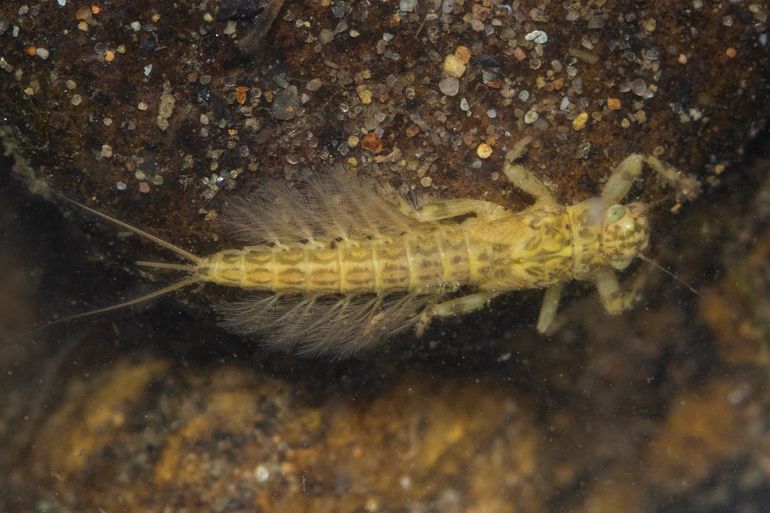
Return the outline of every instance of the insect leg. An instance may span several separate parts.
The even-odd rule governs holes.
[[[503,171],[513,185],[528,194],[532,196],[539,202],[549,204],[556,204],[556,201],[551,194],[544,183],[531,172],[522,166],[513,162],[517,156],[517,147],[508,152],[506,156],[506,162],[503,168]]]
[[[508,215],[508,211],[502,206],[492,202],[482,200],[468,199],[452,199],[433,203],[426,204],[416,208],[408,207],[408,211],[402,208],[403,212],[413,218],[421,222],[426,222],[437,221],[472,214],[485,221],[492,221]]]
[[[553,323],[558,307],[563,286],[561,284],[557,284],[546,289],[541,308],[537,325],[537,329],[541,334],[545,334]]]
[[[682,175],[680,171],[664,163],[652,155],[632,154],[624,159],[615,169],[602,190],[602,200],[607,205],[618,204],[628,192],[635,180],[639,178],[642,172],[644,162],[665,180],[684,189],[692,188],[693,184],[688,184],[688,178]],[[689,191],[688,195],[698,194],[694,191]]]
[[[650,273],[641,271],[636,274],[631,280],[630,286],[624,290],[620,286],[617,276],[613,270],[609,269],[602,269],[595,274],[594,281],[596,286],[602,303],[606,311],[612,315],[616,315],[634,306],[640,298],[642,289]]]
[[[423,334],[425,329],[434,317],[446,317],[468,313],[484,307],[489,301],[498,294],[490,292],[479,292],[452,299],[427,308],[422,313],[415,327],[416,335],[420,338]]]

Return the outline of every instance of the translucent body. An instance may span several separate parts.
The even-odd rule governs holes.
[[[558,205],[545,185],[524,167],[514,164],[526,141],[510,151],[504,171],[512,184],[535,197],[535,204],[515,213],[498,204],[472,199],[455,199],[415,205],[389,190],[374,190],[357,179],[337,173],[309,181],[301,191],[278,181],[264,185],[257,195],[231,206],[227,221],[233,233],[248,243],[241,249],[226,249],[201,258],[136,228],[78,203],[81,207],[133,231],[179,254],[192,264],[138,262],[145,266],[189,272],[188,277],[155,293],[90,313],[105,311],[140,302],[197,282],[208,282],[254,292],[247,300],[218,306],[223,326],[239,334],[263,336],[278,347],[299,347],[301,351],[349,354],[414,326],[419,336],[433,318],[465,313],[480,308],[500,293],[527,288],[546,288],[537,329],[546,333],[555,318],[563,283],[576,279],[594,281],[606,310],[614,315],[634,305],[642,282],[637,279],[629,290],[621,290],[614,270],[626,268],[648,245],[649,233],[644,204],[619,205],[646,162],[665,179],[683,186],[686,182],[678,172],[652,157],[633,155],[621,162],[608,181],[601,195],[571,206]]]

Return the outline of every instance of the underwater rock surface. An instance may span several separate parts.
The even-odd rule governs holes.
[[[238,0],[155,2],[10,1],[0,5],[0,132],[14,162],[4,162],[0,187],[0,398],[0,511],[202,511],[623,512],[752,511],[770,497],[767,375],[769,200],[768,132],[768,7],[760,2],[405,2],[242,2]],[[510,187],[501,172],[504,152],[525,135],[534,140],[524,161],[565,204],[595,195],[615,164],[632,151],[654,154],[700,179],[704,192],[694,203],[663,202],[656,214],[650,255],[698,290],[700,298],[661,273],[652,280],[638,309],[608,318],[590,290],[571,284],[562,327],[553,337],[540,337],[533,328],[540,291],[513,294],[466,318],[441,321],[420,341],[409,335],[350,361],[305,360],[222,334],[214,325],[210,303],[223,295],[213,286],[134,311],[25,334],[35,324],[152,290],[167,278],[141,275],[131,262],[162,252],[119,236],[115,229],[23,191],[45,191],[44,184],[201,254],[226,243],[216,219],[229,198],[249,195],[267,176],[293,182],[341,165],[374,182],[439,197],[476,197],[520,209],[530,200]],[[632,194],[652,203],[672,192],[649,175]]]

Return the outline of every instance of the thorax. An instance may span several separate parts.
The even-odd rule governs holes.
[[[482,259],[491,259],[495,264],[479,285],[483,288],[498,290],[507,290],[545,287],[570,278],[572,274],[573,256],[572,240],[573,236],[568,210],[560,206],[537,205],[494,221],[488,222],[478,219],[469,219],[463,224],[468,232],[471,245]],[[488,257],[483,253],[490,253]]]
[[[566,213],[569,219],[572,235],[573,259],[574,259],[573,272],[574,278],[579,279],[585,278],[596,272],[597,269],[607,265],[606,259],[603,257],[601,243],[602,220],[605,209],[600,198],[592,198],[565,208]]]

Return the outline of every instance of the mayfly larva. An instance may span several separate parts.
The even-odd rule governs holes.
[[[141,266],[189,272],[187,278],[141,298],[80,315],[88,315],[134,304],[194,283],[209,282],[258,292],[254,297],[218,307],[224,327],[238,334],[265,336],[276,347],[297,347],[304,352],[333,352],[347,355],[413,326],[420,336],[432,318],[466,313],[481,308],[496,296],[517,289],[546,288],[537,328],[545,333],[555,317],[563,284],[574,279],[594,281],[605,309],[613,315],[631,307],[639,295],[639,283],[623,291],[614,271],[625,269],[648,246],[649,230],[644,203],[619,204],[639,176],[645,163],[670,183],[685,184],[682,174],[651,156],[632,154],[617,166],[599,196],[568,206],[560,205],[541,181],[521,165],[515,163],[528,141],[524,140],[507,153],[504,173],[513,185],[536,199],[533,205],[515,213],[495,203],[473,199],[451,199],[417,206],[396,195],[395,199],[338,173],[309,181],[301,192],[280,182],[268,183],[254,198],[236,203],[226,217],[237,235],[249,244],[240,249],[226,249],[202,258],[130,225],[78,203],[70,202],[175,252],[191,263],[137,262]]]

